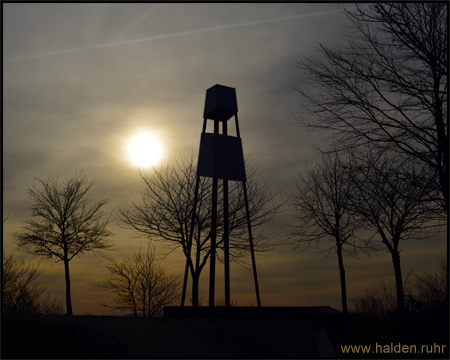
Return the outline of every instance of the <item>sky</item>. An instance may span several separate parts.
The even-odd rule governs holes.
[[[127,150],[129,142],[140,134],[151,134],[161,146],[160,155],[152,164],[157,169],[166,165],[169,159],[198,152],[206,90],[217,83],[236,89],[240,129],[245,158],[258,168],[258,181],[269,180],[272,193],[281,191],[285,199],[294,190],[299,172],[321,160],[313,145],[326,146],[325,136],[307,131],[297,121],[300,98],[293,85],[305,90],[308,86],[295,61],[300,56],[313,55],[315,46],[345,44],[347,19],[340,9],[351,8],[353,4],[323,3],[198,3],[194,4],[122,3],[8,3],[3,6],[3,218],[8,217],[3,228],[3,247],[19,257],[29,258],[17,251],[10,234],[30,217],[31,202],[25,190],[39,178],[59,177],[65,179],[82,170],[95,183],[87,195],[94,200],[109,199],[106,211],[125,205],[128,200],[138,201],[143,182]],[[303,306],[326,305],[341,309],[337,256],[324,258],[318,253],[296,251],[292,246],[280,246],[269,255],[257,256],[259,284],[263,306]],[[88,255],[71,261],[72,303],[74,314],[104,314],[107,310],[98,306],[94,300],[105,300],[105,295],[99,284],[107,278],[104,260]],[[369,258],[345,258],[348,298],[360,295],[380,277],[393,281],[393,268],[389,253],[382,252]],[[403,242],[401,255],[403,271],[435,268],[438,258],[446,255],[445,233],[432,239]],[[231,264],[231,299],[241,305],[257,304],[251,272]],[[40,281],[46,283],[51,294],[64,304],[64,272],[62,263],[40,262]],[[119,250],[109,255],[121,259],[149,241],[113,224],[111,238]],[[275,235],[275,241],[288,235],[294,222],[291,206],[287,204],[283,210],[266,228]],[[164,261],[170,272],[183,276],[184,260],[181,250],[170,254]],[[209,270],[206,266],[202,274],[200,295],[207,298]],[[224,297],[221,267],[217,265],[216,298]],[[151,167],[145,173],[151,177]]]

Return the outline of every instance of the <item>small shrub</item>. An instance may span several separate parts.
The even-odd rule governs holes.
[[[2,251],[2,313],[50,314],[63,314],[63,308],[61,304],[51,297],[49,293],[45,294],[46,288],[45,284],[35,285],[34,282],[39,278],[38,267],[24,261],[14,259],[13,255],[6,255]]]

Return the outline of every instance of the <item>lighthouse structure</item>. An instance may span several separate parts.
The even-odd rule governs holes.
[[[224,222],[223,239],[225,292],[225,317],[230,318],[230,276],[228,202],[229,191],[228,186],[228,181],[237,181],[242,183],[247,221],[248,232],[257,302],[259,309],[261,307],[251,226],[246,181],[246,176],[242,144],[239,130],[237,101],[235,88],[219,85],[214,85],[206,91],[203,126],[202,130],[197,168],[197,175],[189,241],[187,245],[189,255],[192,246],[195,216],[198,196],[200,177],[207,177],[212,179],[211,243],[210,264],[209,299],[209,320],[214,321],[215,269],[217,234],[217,212],[218,190],[218,179],[223,180],[223,210]],[[184,306],[188,273],[188,260],[187,258],[183,286],[181,312]],[[228,121],[235,116],[236,136],[228,136]],[[213,133],[206,133],[207,120],[213,120]],[[218,130],[222,124],[222,133]]]

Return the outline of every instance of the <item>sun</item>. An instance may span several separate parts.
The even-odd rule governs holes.
[[[161,143],[155,135],[148,133],[142,133],[135,135],[128,141],[127,150],[129,160],[134,166],[143,167],[148,167],[153,165],[153,164],[161,159],[162,151],[162,147]]]

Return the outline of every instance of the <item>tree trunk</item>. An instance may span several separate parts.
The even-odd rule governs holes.
[[[448,137],[445,130],[445,123],[443,119],[443,109],[442,102],[440,98],[440,82],[437,74],[438,72],[435,66],[433,67],[434,93],[434,107],[435,123],[437,132],[438,156],[437,165],[440,183],[444,197],[445,204],[445,208],[448,214],[449,206],[449,193],[448,186],[449,188],[448,177]]]
[[[138,316],[137,311],[137,306],[136,301],[134,297],[133,293],[130,294],[131,298],[133,307],[133,312],[135,317],[137,317]]]
[[[395,278],[397,297],[397,308],[399,313],[402,314],[405,312],[404,296],[403,285],[401,270],[400,262],[400,258],[399,251],[393,249],[392,254],[392,259],[394,267]]]
[[[146,311],[146,288],[144,287],[142,287],[143,296],[142,301],[142,314],[145,319]]]
[[[348,312],[347,305],[346,282],[345,277],[345,272],[342,255],[341,244],[338,244],[337,249],[338,260],[339,266],[340,279],[341,287],[341,292],[342,310],[345,315]]]
[[[150,317],[152,313],[152,290],[151,286],[149,286],[148,303],[148,316]]]
[[[69,265],[69,260],[65,259],[64,260],[65,272],[66,292],[66,301],[67,315],[73,315],[72,311],[71,296],[70,282]]]
[[[194,273],[192,277],[192,306],[194,307],[198,307],[199,286],[199,275],[196,273]]]
[[[199,303],[198,304],[199,298],[199,279],[201,270],[200,267],[200,255],[201,257],[200,247],[198,243],[196,249],[195,266],[195,270],[192,275],[192,306],[194,307],[198,307]],[[200,239],[200,230],[198,234],[198,239]]]

